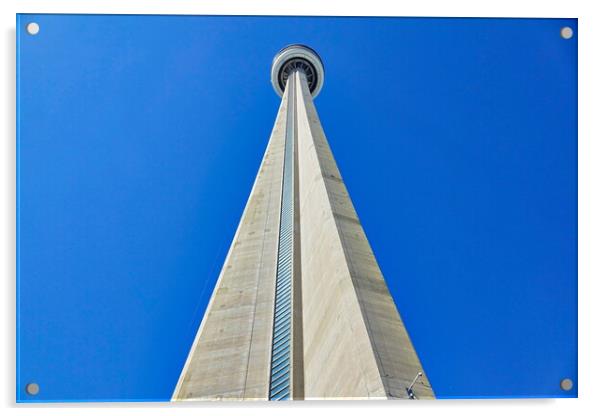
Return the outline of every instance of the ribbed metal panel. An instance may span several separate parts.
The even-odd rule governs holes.
[[[288,400],[291,396],[291,329],[292,296],[293,254],[294,198],[294,157],[295,123],[295,98],[294,77],[289,77],[288,99],[283,177],[282,196],[280,219],[277,272],[272,344],[269,400]]]

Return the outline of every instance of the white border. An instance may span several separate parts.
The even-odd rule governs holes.
[[[576,17],[584,15],[582,10],[587,9],[586,2],[576,1],[571,2],[554,0],[546,1],[507,0],[497,5],[477,0],[463,1],[425,0],[418,2],[399,2],[399,4],[385,0],[372,0],[368,2],[336,0],[306,0],[302,2],[277,0],[232,0],[207,2],[183,0],[112,1],[83,1],[79,0],[31,1],[12,1],[17,4],[20,12],[41,13],[45,12],[58,13],[109,13],[142,14],[216,14],[253,15],[330,15],[353,16],[455,16],[478,17],[486,16],[505,17]]]
[[[598,399],[602,376],[600,331],[602,274],[602,120],[600,113],[602,109],[602,54],[599,49],[602,38],[602,16],[594,1],[543,1],[509,0],[496,2],[471,0],[425,0],[413,2],[374,0],[363,2],[352,0],[221,0],[163,0],[72,0],[54,1],[4,0],[0,2],[2,26],[2,46],[0,120],[2,128],[0,175],[1,179],[0,228],[3,232],[0,242],[0,264],[3,268],[2,279],[0,361],[0,392],[5,415],[28,414],[35,410],[41,413],[58,415],[103,414],[109,409],[121,409],[146,415],[169,413],[197,415],[201,413],[219,414],[240,413],[260,415],[280,413],[284,410],[293,414],[317,413],[326,414],[342,410],[347,414],[359,415],[374,411],[384,415],[411,412],[424,414],[501,415],[526,412],[551,415],[588,414],[600,407]],[[537,400],[436,401],[427,403],[335,402],[308,402],[291,404],[230,403],[126,404],[102,404],[15,405],[15,219],[15,31],[15,16],[16,12],[43,13],[184,14],[291,15],[406,16],[579,17],[579,317],[579,399]]]

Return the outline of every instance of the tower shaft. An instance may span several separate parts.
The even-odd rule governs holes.
[[[424,372],[388,289],[342,179],[318,118],[305,71],[293,68],[287,78],[274,128],[256,180],[206,312],[174,393],[174,400],[201,399],[255,399],[264,400],[328,398],[409,398],[408,388],[419,373]],[[433,393],[425,376],[411,388],[417,398],[433,398]]]

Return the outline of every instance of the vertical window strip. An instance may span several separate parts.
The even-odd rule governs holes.
[[[293,238],[294,212],[293,208],[294,200],[294,150],[295,101],[294,76],[290,76],[288,82],[290,83],[288,93],[287,114],[285,140],[283,177],[278,248],[278,263],[276,277],[275,311],[273,324],[274,332],[282,333],[284,330],[289,341],[292,335],[291,327],[292,293],[290,289],[293,271]],[[281,347],[282,337],[273,336],[272,345],[269,400],[289,400],[291,395],[290,382],[291,366],[290,343],[283,349],[274,347]],[[281,357],[286,357],[284,363]],[[285,372],[281,371],[286,368]]]

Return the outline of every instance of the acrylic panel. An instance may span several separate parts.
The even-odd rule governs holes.
[[[17,402],[324,399],[412,399],[577,397],[577,19],[393,18],[21,14],[17,16]]]

